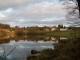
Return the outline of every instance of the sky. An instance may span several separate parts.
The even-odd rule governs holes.
[[[66,17],[67,12],[65,8],[64,10],[65,6],[66,5],[61,4],[63,3],[58,0],[0,0],[0,23],[9,24],[11,26],[17,26],[15,25],[22,27],[27,26],[25,27],[30,26],[37,26],[35,25],[40,26],[52,26],[60,24],[67,25],[66,20],[67,22]]]

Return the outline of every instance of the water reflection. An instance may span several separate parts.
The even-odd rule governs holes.
[[[3,38],[0,38],[0,56],[3,60],[5,60],[5,57],[6,57],[6,60],[26,60],[27,56],[29,56],[31,54],[31,51],[32,49],[35,49],[40,51],[41,50],[49,48],[54,49],[54,45],[58,43],[58,39],[55,37],[56,38],[54,41],[53,40],[51,40],[51,37],[42,37],[42,36],[20,36],[20,37],[9,37],[9,38],[5,38],[3,37]],[[14,48],[15,48],[15,49]],[[14,49],[14,50],[13,50]],[[10,52],[11,52],[11,53]],[[9,54],[10,53],[10,54]]]
[[[42,41],[46,42],[47,41],[52,41],[50,40],[55,41],[60,39],[60,37],[52,37],[44,36],[46,37],[42,36],[15,36],[17,37],[12,37],[4,38],[6,37],[0,38],[0,44],[5,44],[3,43],[7,44],[5,43],[10,43],[11,39],[12,40],[16,42],[21,41],[19,40],[28,41],[34,41],[35,42]]]
[[[44,41],[45,42],[50,41],[54,41],[54,42],[58,40],[65,40],[73,38],[74,37],[56,37],[50,36],[52,37],[48,36],[14,36],[16,37],[12,37],[4,38],[6,37],[0,38],[0,44],[6,44],[12,42],[10,41],[14,42],[12,41],[17,42],[21,41],[19,40],[24,41],[28,41],[26,42],[30,41],[33,42],[31,41],[38,43],[40,41]]]
[[[65,37],[60,37],[60,40],[67,40],[69,38]]]
[[[27,59],[27,55],[28,57],[31,53],[31,50],[35,50],[34,49],[39,51],[49,48],[54,49],[54,47],[58,42],[58,41],[62,40],[73,39],[73,37],[60,37],[46,36],[15,36],[17,37],[13,37],[3,38],[5,37],[0,38],[0,57],[4,60],[6,60],[4,58],[6,57],[7,60],[26,60]]]

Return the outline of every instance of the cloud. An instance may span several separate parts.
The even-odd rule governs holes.
[[[5,0],[7,1],[3,0],[0,0],[0,4],[1,2],[0,7],[0,22],[2,23],[6,23],[11,25],[12,26],[18,25],[19,26],[34,26],[32,25],[44,26],[45,25],[50,26],[59,24],[60,22],[57,20],[61,20],[64,19],[66,14],[66,10],[62,8],[64,8],[64,4],[63,6],[62,3],[61,3],[57,0]],[[64,24],[65,20],[61,22],[63,24]]]
[[[32,0],[0,0],[0,8],[2,8],[14,6],[26,3],[28,3]]]
[[[62,13],[63,15],[65,11],[62,9],[63,7],[60,3],[53,5],[55,4],[48,5],[50,4],[45,4],[40,3],[36,4],[32,4],[27,6],[23,6],[17,9],[19,10],[16,10],[24,15],[28,15],[28,16],[32,14],[33,16],[35,13],[36,17],[38,15],[42,15],[40,16],[45,15],[48,14],[46,15],[53,14],[57,14]],[[58,11],[58,9],[59,9],[59,10]],[[63,11],[62,12],[62,10],[63,10]]]
[[[35,3],[48,2],[53,2],[53,0],[0,0],[0,8],[10,7],[14,6],[18,6],[26,4],[31,4]],[[56,0],[57,1],[59,0]],[[55,0],[54,0],[54,1],[55,1]]]

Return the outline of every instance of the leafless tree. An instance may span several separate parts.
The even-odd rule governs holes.
[[[66,14],[67,23],[72,26],[80,26],[80,0],[61,0],[59,1],[63,1],[63,5],[65,6],[64,9],[66,9],[67,15]]]

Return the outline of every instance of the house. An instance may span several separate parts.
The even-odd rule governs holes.
[[[67,28],[60,28],[60,31],[67,31],[69,29]]]
[[[39,30],[48,32],[49,30],[50,32],[50,27],[39,27]]]
[[[54,27],[51,28],[51,31],[57,31],[58,29],[58,28],[54,26]]]
[[[48,27],[43,29],[46,31],[50,31],[50,28]]]

